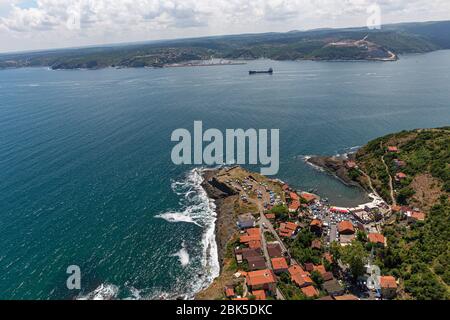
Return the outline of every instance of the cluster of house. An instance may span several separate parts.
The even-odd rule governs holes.
[[[393,213],[400,213],[404,215],[406,217],[408,222],[412,223],[420,221],[425,221],[426,216],[425,213],[419,210],[414,209],[407,206],[401,206],[395,205],[391,207]]]
[[[399,170],[406,166],[406,162],[402,160],[398,159],[394,159],[394,163],[398,171]],[[403,172],[400,171],[395,174],[395,179],[397,182],[401,182],[403,180],[407,178],[407,175]],[[389,153],[396,154],[400,152],[400,150],[395,146],[388,146],[387,150]]]

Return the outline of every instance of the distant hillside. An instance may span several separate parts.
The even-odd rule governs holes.
[[[389,175],[393,180],[395,201],[401,205],[410,205],[428,209],[439,202],[439,198],[444,195],[448,197],[450,192],[450,127],[436,129],[405,131],[376,139],[370,142],[356,153],[356,160],[361,169],[369,175],[376,190],[386,201],[391,202],[389,186]],[[388,152],[389,147],[398,148],[398,152]],[[405,174],[400,179],[396,179],[397,174]]]
[[[78,68],[95,69],[107,67],[162,67],[170,64],[198,60],[207,60],[213,58],[238,59],[248,59],[267,58],[277,60],[298,60],[302,59],[321,60],[376,60],[389,61],[396,60],[398,54],[409,53],[421,53],[450,48],[450,22],[434,22],[432,23],[415,23],[384,26],[382,30],[369,30],[365,28],[327,29],[281,33],[249,34],[185,39],[134,44],[59,50],[26,53],[6,54],[0,55],[0,68],[8,68],[46,66],[56,69],[71,69]]]

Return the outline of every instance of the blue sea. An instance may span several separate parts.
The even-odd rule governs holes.
[[[304,157],[312,155],[331,155],[352,152],[373,138],[400,130],[450,125],[450,51],[440,51],[427,54],[404,56],[397,62],[277,62],[265,60],[249,61],[247,65],[154,69],[121,69],[53,71],[42,68],[0,70],[0,299],[63,299],[86,298],[151,299],[184,297],[191,298],[195,292],[208,285],[219,272],[214,237],[215,208],[201,187],[200,167],[177,166],[171,163],[171,132],[178,128],[192,129],[194,120],[202,120],[204,128],[280,129],[280,170],[277,177],[300,189],[317,189],[318,193],[338,205],[353,205],[364,201],[366,196],[360,189],[347,187],[332,177],[305,164]],[[81,270],[81,290],[68,290],[66,268],[77,264]],[[274,75],[248,76],[249,69],[265,69],[274,68]]]

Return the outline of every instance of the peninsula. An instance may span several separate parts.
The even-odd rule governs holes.
[[[389,135],[370,142],[348,158],[316,157],[307,160],[335,174],[348,184],[360,185],[367,190],[372,201],[353,208],[336,207],[314,194],[293,189],[282,181],[270,179],[237,166],[207,171],[203,185],[209,196],[216,200],[218,218],[216,232],[222,274],[208,288],[197,294],[197,299],[261,300],[266,299],[294,300],[313,299],[336,300],[415,299],[448,299],[450,278],[448,249],[450,208],[449,204],[450,128],[407,131]]]

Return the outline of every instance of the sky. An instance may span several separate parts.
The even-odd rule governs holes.
[[[229,34],[270,32],[285,32],[293,30],[305,30],[318,28],[364,26],[370,21],[378,21],[382,24],[404,22],[450,20],[450,0],[267,0],[0,0],[0,52],[21,51],[106,44]]]

